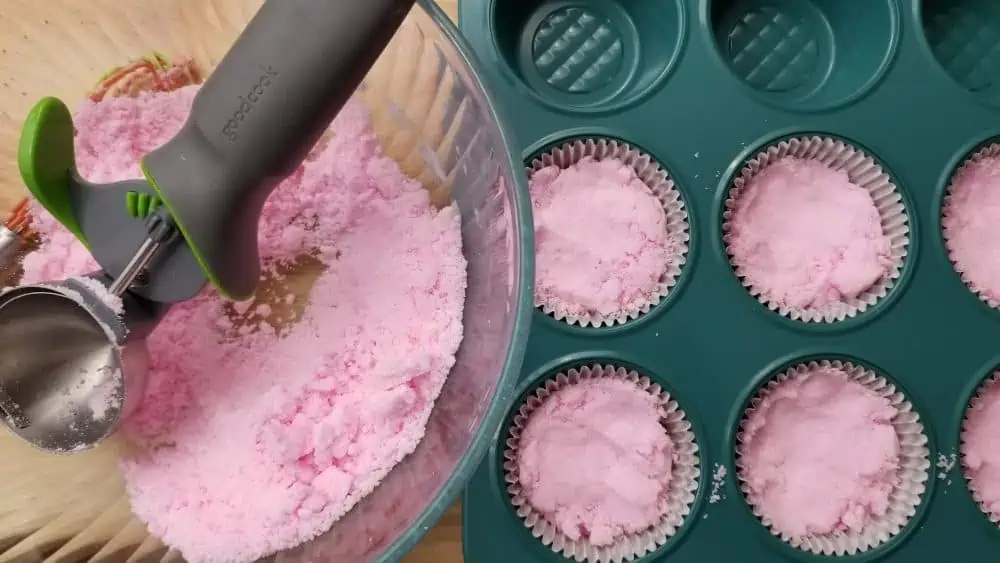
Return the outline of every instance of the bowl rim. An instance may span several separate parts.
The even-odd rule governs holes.
[[[451,474],[429,504],[406,530],[382,551],[375,561],[379,563],[388,563],[396,561],[413,549],[452,506],[459,495],[463,491],[497,435],[509,404],[514,398],[514,387],[519,377],[526,349],[533,310],[534,270],[534,232],[527,178],[516,142],[505,111],[485,83],[483,65],[447,14],[432,0],[416,0],[416,4],[427,13],[443,34],[455,47],[458,55],[469,70],[468,77],[479,89],[486,101],[486,110],[492,114],[506,152],[505,159],[512,172],[513,185],[507,190],[509,207],[513,214],[513,235],[519,260],[512,290],[515,303],[510,341],[499,380],[492,399],[467,451],[462,455]]]

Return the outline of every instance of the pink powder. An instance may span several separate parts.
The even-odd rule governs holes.
[[[733,209],[728,245],[733,264],[744,278],[768,300],[780,306],[793,307],[818,307],[855,298],[889,273],[891,266],[891,242],[882,229],[879,213],[868,191],[851,182],[846,172],[835,170],[817,161],[787,157],[773,163],[759,172],[746,184]]]
[[[74,281],[90,290],[92,296],[96,297],[114,313],[120,317],[124,312],[124,305],[121,297],[110,292],[109,288],[99,281],[89,277],[75,277]]]
[[[970,163],[957,174],[953,181],[943,215],[942,223],[951,259],[964,280],[989,299],[1000,300],[1000,245],[996,245],[996,231],[1000,214],[1000,158],[985,158]]]
[[[1000,384],[994,382],[989,384],[978,401],[968,410],[963,427],[962,442],[963,463],[966,475],[970,482],[970,487],[981,500],[985,511],[996,518],[1000,518],[1000,430]]]
[[[776,530],[792,537],[860,531],[874,518],[887,514],[891,492],[898,482],[900,444],[891,421],[897,412],[887,399],[853,381],[841,370],[831,367],[816,367],[800,377],[778,384],[749,415],[744,424],[741,462],[750,494],[762,516],[771,521]]]
[[[630,382],[601,377],[571,385],[552,394],[531,415],[520,439],[518,454],[519,479],[528,503],[570,539],[586,538],[594,546],[608,545],[624,535],[642,532],[659,521],[669,508],[667,496],[674,454],[673,445],[661,421],[663,413],[657,398]]]
[[[536,262],[535,298],[562,315],[591,315],[606,317],[625,311],[637,310],[649,302],[676,255],[677,241],[671,240],[666,229],[666,216],[661,203],[628,165],[613,159],[601,161],[585,158],[566,169],[550,166],[534,172],[529,182],[534,209]]]
[[[309,250],[328,266],[315,283],[302,319],[279,334],[267,323],[237,328],[223,316],[228,302],[211,289],[174,308],[150,338],[151,372],[146,400],[123,430],[138,450],[121,460],[134,513],[169,545],[178,548],[189,561],[249,561],[318,536],[375,487],[390,469],[417,446],[461,340],[466,273],[457,208],[434,210],[420,184],[405,177],[393,161],[383,155],[363,106],[353,101],[338,116],[330,142],[278,188],[265,205],[259,234],[262,255],[268,265],[289,262]],[[78,161],[82,174],[99,182],[139,177],[138,156],[170,138],[183,122],[196,86],[175,92],[85,104],[76,118]],[[37,224],[47,242],[25,262],[25,282],[82,274],[95,266],[83,246],[36,206]]]

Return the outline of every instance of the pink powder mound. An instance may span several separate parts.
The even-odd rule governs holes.
[[[817,161],[786,156],[764,168],[748,182],[735,202],[728,239],[728,246],[733,266],[767,300],[783,307],[819,307],[853,299],[891,272],[891,242],[882,229],[879,213],[868,191],[851,182],[846,172],[835,170]]]
[[[978,402],[968,410],[963,427],[962,444],[963,463],[966,475],[970,482],[970,488],[981,500],[984,510],[994,517],[1000,519],[1000,430],[1000,384],[993,382],[988,385]]]
[[[900,443],[890,420],[898,413],[888,400],[859,383],[850,380],[844,371],[831,367],[817,367],[798,377],[779,384],[765,396],[744,422],[741,461],[751,500],[764,518],[769,519],[776,530],[791,537],[860,531],[875,518],[886,515],[891,492],[898,482]]]
[[[662,519],[668,509],[668,492],[674,455],[673,445],[661,421],[663,413],[657,398],[630,382],[602,377],[570,385],[552,394],[531,415],[520,438],[518,454],[518,470],[526,501],[571,540],[584,538],[595,546],[609,545],[624,535],[642,532]]]
[[[551,306],[560,315],[609,317],[624,311],[636,311],[652,300],[661,280],[676,258],[678,242],[667,234],[665,212],[661,203],[628,165],[613,159],[601,161],[585,158],[566,169],[550,166],[534,172],[529,182],[534,207],[536,263],[535,297],[537,302]]]
[[[436,212],[419,183],[406,178],[392,160],[383,155],[363,107],[353,101],[338,116],[331,141],[276,190],[263,209],[259,237],[266,264],[289,261],[309,249],[327,265],[311,290],[310,301],[300,321],[278,334],[269,324],[235,327],[224,314],[228,302],[208,288],[193,300],[175,306],[149,340],[151,372],[146,400],[123,430],[138,449],[121,460],[134,512],[166,544],[178,548],[188,561],[248,561],[301,543],[322,533],[371,490],[421,440],[432,406],[451,368],[461,340],[466,268],[461,248],[459,216],[454,206]],[[139,177],[138,156],[168,139],[182,124],[196,87],[175,92],[86,104],[76,117],[78,162],[84,176],[102,181]],[[47,242],[25,262],[26,282],[81,274],[95,267],[83,246],[36,206],[37,224]]]
[[[1000,216],[1000,158],[982,158],[969,164],[953,178],[948,201],[944,209],[942,223],[951,259],[966,282],[988,299],[1000,301],[1000,245],[996,245],[996,230]]]

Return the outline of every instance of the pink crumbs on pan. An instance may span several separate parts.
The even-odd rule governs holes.
[[[629,165],[615,159],[597,160],[587,157],[564,169],[553,165],[535,171],[529,180],[534,211],[536,259],[535,302],[549,306],[560,316],[589,316],[606,319],[623,311],[636,310],[653,300],[661,280],[677,255],[676,246],[680,242],[672,240],[666,229],[666,214],[660,201]]]
[[[988,300],[1000,301],[1000,247],[996,243],[996,230],[1000,214],[1000,157],[971,160],[953,179],[943,212],[942,223],[948,251],[956,269],[969,286]]]
[[[302,543],[322,533],[380,482],[392,467],[416,447],[461,340],[466,271],[457,208],[434,209],[420,184],[405,177],[396,164],[382,153],[363,107],[352,101],[337,118],[331,140],[276,190],[264,207],[259,236],[262,256],[268,265],[286,263],[307,252],[325,264],[299,320],[279,332],[269,324],[234,326],[225,313],[230,304],[209,288],[190,301],[175,306],[149,340],[152,373],[145,403],[123,430],[135,446],[121,461],[134,513],[168,545],[178,548],[189,561],[248,561]],[[183,122],[197,87],[85,105],[76,117],[78,161],[82,175],[101,182],[140,176],[137,157],[170,138]],[[46,213],[34,209],[46,243],[25,262],[25,282],[83,274],[96,267],[83,247]],[[270,316],[269,304],[251,304],[250,315]],[[291,302],[290,294],[275,301]]]
[[[891,271],[891,241],[883,231],[878,210],[869,192],[862,187],[851,182],[846,172],[833,169],[818,161],[786,156],[764,168],[747,182],[743,192],[736,200],[730,225],[728,245],[732,263],[744,278],[769,301],[784,307],[820,307],[854,298],[873,286]]]

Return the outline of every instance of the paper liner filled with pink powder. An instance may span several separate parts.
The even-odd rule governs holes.
[[[914,515],[926,489],[930,466],[928,440],[919,416],[902,392],[887,380],[866,367],[837,359],[801,363],[780,373],[762,387],[749,403],[736,435],[736,466],[740,488],[752,511],[773,534],[796,549],[823,555],[850,555],[866,551],[894,538]]]
[[[901,274],[909,244],[909,222],[902,197],[892,179],[868,153],[843,141],[825,137],[798,137],[772,144],[752,158],[732,179],[724,204],[722,218],[723,242],[736,275],[751,294],[771,310],[796,321],[831,323],[858,315],[889,294]]]
[[[596,327],[622,324],[639,317],[663,300],[676,284],[687,255],[689,235],[688,217],[682,197],[666,170],[651,156],[625,143],[613,139],[585,138],[565,143],[530,160],[527,169],[534,211],[536,263],[535,305],[548,315],[571,324]]]
[[[984,302],[993,308],[1000,308],[1000,257],[997,253],[996,235],[997,221],[1000,217],[1000,143],[993,143],[976,150],[960,164],[951,179],[943,200],[942,217],[942,232],[950,261],[964,283]]]
[[[595,364],[562,372],[544,382],[521,404],[510,425],[503,455],[504,478],[509,498],[524,526],[540,541],[555,552],[578,561],[613,562],[632,560],[654,551],[676,533],[691,510],[699,480],[699,449],[689,420],[670,394],[646,377],[625,368]]]
[[[962,426],[960,450],[963,473],[973,498],[983,512],[993,524],[1000,526],[1000,431],[1000,369],[992,373],[979,387],[970,402],[963,419]]]

